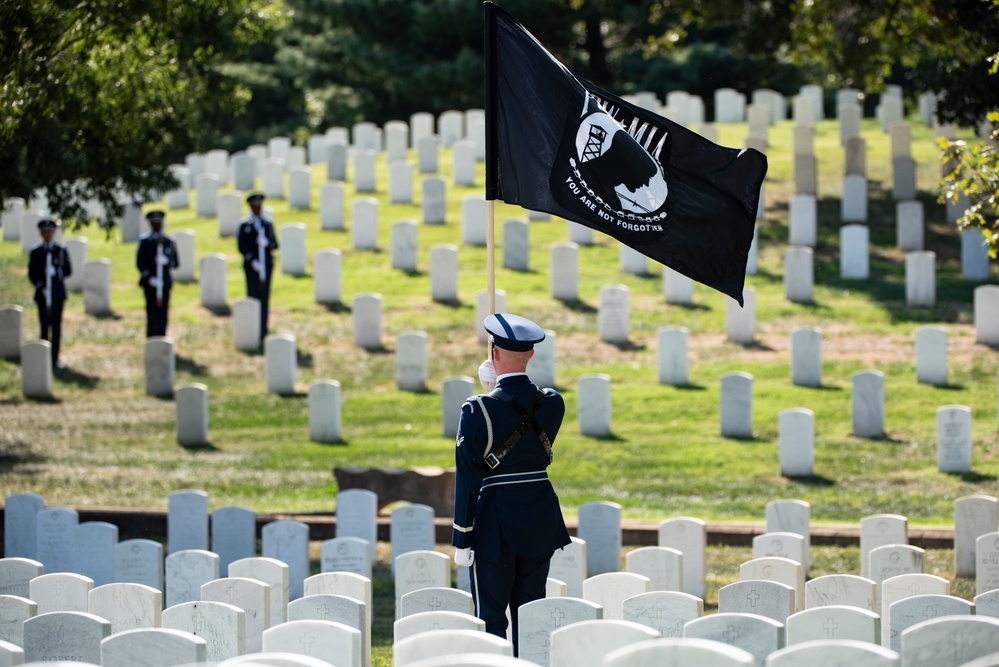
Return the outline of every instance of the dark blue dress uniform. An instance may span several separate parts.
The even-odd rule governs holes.
[[[237,241],[239,251],[243,258],[243,267],[246,280],[247,296],[259,300],[261,317],[261,340],[267,335],[268,325],[268,312],[270,289],[274,266],[273,251],[279,248],[272,223],[264,218],[251,212],[240,222]],[[251,194],[246,201],[252,206],[257,206],[263,203],[264,196],[260,194]],[[259,263],[261,252],[258,240],[262,235],[266,242],[263,251],[264,261],[263,265],[264,271],[261,276]],[[254,269],[254,262],[259,264]]]
[[[147,322],[146,337],[165,336],[168,323],[169,301],[172,284],[171,269],[180,266],[176,247],[173,239],[159,232],[153,232],[140,237],[136,255],[136,266],[140,273],[139,285],[144,289]],[[166,262],[161,273],[163,282],[159,300],[157,296],[157,288],[149,280],[157,277],[157,264],[158,250],[161,246]],[[152,211],[145,216],[152,222],[157,221],[162,222],[164,215],[161,211]]]
[[[57,368],[61,341],[61,323],[64,303],[67,297],[64,280],[72,274],[70,256],[65,246],[54,242],[42,243],[32,246],[29,254],[28,271],[28,278],[35,288],[34,299],[38,307],[41,339],[51,342],[51,356],[53,368]],[[41,232],[54,231],[57,226],[53,220],[45,219],[38,223],[38,228]],[[49,257],[55,274],[47,281],[47,267],[49,263]],[[47,282],[50,286],[50,297],[47,304],[45,294]]]
[[[457,549],[471,548],[474,553],[471,581],[477,616],[485,621],[487,632],[506,638],[508,604],[513,622],[512,634],[516,650],[518,631],[518,610],[521,605],[544,597],[551,555],[570,542],[557,497],[546,471],[550,461],[550,445],[558,434],[565,411],[563,398],[553,389],[539,390],[524,372],[501,375],[493,392],[468,399],[462,407],[456,445],[455,511],[452,542]],[[515,344],[525,335],[516,327],[503,333],[514,338],[503,340],[494,334],[495,345],[502,348]],[[518,429],[522,433],[514,446],[498,461],[494,458]],[[512,316],[497,315],[488,317],[486,329],[493,333],[497,318],[506,323]],[[524,428],[522,412],[532,412],[533,423]],[[545,337],[540,327],[523,319],[541,334],[534,343]],[[547,449],[542,443],[542,435],[550,442]]]

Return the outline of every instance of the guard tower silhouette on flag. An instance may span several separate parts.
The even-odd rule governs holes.
[[[596,125],[591,125],[589,129],[589,136],[581,157],[583,162],[586,162],[601,156],[601,149],[607,134],[605,129]]]

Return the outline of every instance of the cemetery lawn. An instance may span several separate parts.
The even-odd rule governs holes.
[[[597,233],[594,246],[580,248],[579,302],[562,303],[549,296],[549,247],[568,238],[563,220],[531,222],[530,271],[517,273],[502,267],[502,221],[524,214],[512,206],[497,205],[497,287],[506,294],[506,308],[557,332],[557,388],[565,395],[567,412],[550,473],[568,519],[586,502],[606,499],[621,504],[624,520],[654,523],[678,515],[713,521],[763,521],[765,503],[786,497],[808,501],[815,524],[852,524],[874,512],[906,515],[911,526],[951,525],[954,499],[971,494],[995,495],[999,468],[997,401],[999,351],[974,343],[971,284],[960,277],[960,240],[936,201],[937,149],[930,130],[913,120],[912,131],[920,200],[926,209],[926,248],[937,253],[937,304],[930,310],[905,306],[904,254],[896,249],[888,138],[874,119],[865,119],[872,277],[865,282],[839,279],[838,228],[843,159],[835,120],[818,123],[815,137],[819,191],[814,303],[793,305],[784,298],[782,260],[788,237],[788,203],[793,193],[790,120],[771,127],[764,221],[760,221],[759,271],[746,279],[757,291],[757,335],[753,345],[730,344],[725,337],[725,297],[698,284],[691,307],[665,304],[657,264],[643,277],[620,272],[617,243]],[[112,260],[112,316],[97,318],[83,314],[82,295],[72,294],[65,309],[62,358],[69,368],[56,376],[51,401],[24,400],[18,362],[0,359],[0,496],[23,492],[41,493],[48,507],[165,509],[169,493],[182,489],[205,490],[212,508],[241,504],[261,513],[333,512],[337,488],[331,471],[338,466],[451,466],[454,441],[442,436],[440,391],[446,377],[474,376],[486,349],[475,341],[475,296],[486,287],[484,248],[460,247],[459,302],[440,305],[430,300],[428,248],[445,242],[460,245],[461,198],[481,195],[482,164],[476,188],[449,187],[446,225],[419,227],[419,271],[408,273],[391,269],[390,223],[421,218],[419,205],[389,205],[384,154],[379,161],[379,250],[352,250],[349,206],[354,184],[347,183],[347,230],[320,232],[317,206],[326,167],[313,165],[313,211],[289,211],[285,201],[271,199],[277,225],[300,220],[308,226],[309,277],[276,276],[271,299],[271,331],[295,334],[298,352],[296,392],[286,397],[266,393],[264,357],[233,351],[231,315],[201,308],[196,283],[175,286],[169,332],[177,344],[176,386],[203,382],[209,390],[209,446],[185,449],[176,444],[174,401],[144,395],[143,353],[144,313],[134,262],[135,247],[94,227],[78,232],[89,239],[89,258]],[[804,407],[815,412],[815,474],[805,478],[783,478],[778,465],[777,419],[782,410]],[[954,403],[972,408],[972,473],[942,474],[936,468],[936,409]],[[878,440],[851,436],[850,375],[869,368],[885,373],[885,436]],[[192,208],[167,212],[167,231],[195,230],[198,256],[219,251],[227,255],[229,304],[246,293],[234,238],[219,238],[215,219],[196,217]],[[719,436],[719,378],[733,371],[753,375],[753,438],[733,439]],[[307,391],[315,379],[336,379],[342,386],[343,441],[332,445],[309,442]],[[583,438],[578,429],[577,381],[588,373],[604,373],[612,377],[612,436]],[[0,303],[24,306],[25,342],[37,336],[37,319],[19,243],[0,243]],[[916,328],[931,323],[947,331],[949,385],[937,388],[915,382],[913,340]],[[375,667],[391,665],[393,597],[386,544],[380,544],[374,582],[373,653]],[[416,329],[428,334],[428,389],[422,393],[399,392],[395,384],[395,336]],[[790,383],[789,334],[800,325],[822,328],[823,382],[820,388],[801,388]],[[680,325],[689,329],[689,384],[681,388],[657,383],[657,328]],[[630,289],[630,339],[624,346],[599,342],[596,323],[599,288],[622,283]],[[351,301],[369,291],[383,295],[382,349],[367,352],[352,346]],[[311,272],[311,254],[325,247],[343,251],[342,303],[332,308],[315,305]],[[708,546],[706,610],[716,610],[718,588],[738,579],[738,565],[750,558],[750,547]],[[858,572],[859,549],[812,546],[812,575]],[[954,577],[950,550],[927,550],[925,572],[951,579],[953,594],[971,599],[975,582]],[[719,143],[740,147],[746,134],[746,125],[719,125]],[[450,155],[441,151],[441,174],[450,175]]]
[[[896,248],[888,137],[875,119],[865,119],[872,277],[865,282],[839,279],[838,227],[843,158],[835,120],[818,123],[815,140],[819,191],[814,303],[796,305],[784,299],[782,261],[788,238],[788,202],[793,194],[790,120],[771,127],[757,274],[746,277],[757,293],[757,335],[750,346],[725,341],[725,296],[697,284],[692,306],[666,305],[657,263],[642,277],[620,271],[617,242],[597,232],[594,245],[580,248],[579,301],[566,303],[549,296],[549,247],[568,238],[563,220],[531,222],[530,271],[502,269],[502,222],[524,212],[506,204],[496,205],[497,287],[506,293],[506,310],[522,314],[557,332],[557,388],[565,395],[567,411],[550,472],[568,518],[585,502],[607,499],[621,504],[625,520],[657,521],[682,514],[710,521],[762,521],[765,503],[782,497],[807,500],[815,523],[856,523],[867,514],[888,512],[906,515],[913,526],[951,524],[953,499],[974,493],[994,494],[999,470],[997,391],[999,351],[973,342],[972,283],[961,278],[959,236],[936,201],[937,149],[930,130],[913,120],[913,154],[926,221],[926,245],[937,257],[937,304],[929,310],[905,307],[904,254]],[[313,211],[290,211],[284,200],[271,200],[277,226],[298,220],[308,225],[308,277],[276,274],[271,299],[271,331],[294,334],[298,352],[296,392],[285,397],[266,393],[264,356],[233,351],[231,315],[201,308],[197,283],[178,284],[172,296],[169,332],[177,344],[176,386],[199,382],[209,387],[209,445],[185,450],[176,443],[174,401],[145,396],[143,362],[144,310],[134,262],[135,247],[93,226],[80,232],[89,240],[89,258],[112,260],[112,316],[85,316],[81,293],[71,294],[65,310],[62,359],[69,368],[56,376],[51,401],[25,400],[17,361],[0,360],[0,490],[42,494],[47,506],[165,509],[169,492],[187,488],[206,490],[211,507],[242,504],[259,512],[332,512],[337,490],[331,469],[338,466],[452,466],[454,441],[442,436],[440,391],[446,377],[475,374],[486,348],[475,341],[475,300],[486,287],[486,249],[460,247],[459,302],[442,304],[430,300],[428,254],[434,244],[461,244],[461,199],[481,195],[482,164],[477,187],[448,187],[447,222],[440,226],[419,225],[418,271],[410,273],[391,269],[390,223],[421,218],[419,175],[414,173],[414,205],[389,204],[384,153],[379,161],[379,250],[353,251],[350,233],[353,183],[346,183],[346,231],[319,230],[318,188],[326,182],[325,165],[313,165]],[[815,411],[815,474],[802,478],[781,477],[778,463],[777,415],[798,406]],[[936,468],[936,409],[953,403],[972,407],[972,473],[943,475]],[[219,238],[215,218],[197,218],[192,208],[168,211],[166,231],[195,230],[197,255],[226,253],[229,304],[246,294],[234,238]],[[878,440],[851,436],[851,374],[868,368],[885,373],[885,436]],[[753,438],[734,439],[719,436],[719,380],[732,371],[753,375]],[[315,379],[334,379],[342,385],[343,441],[332,445],[309,442],[307,387]],[[578,429],[577,381],[590,372],[611,376],[613,434],[604,438],[582,437]],[[19,243],[0,243],[0,303],[24,306],[24,340],[37,336],[37,317]],[[949,385],[936,387],[915,382],[913,342],[916,328],[931,324],[947,330]],[[789,333],[803,325],[822,329],[823,378],[820,389],[790,384]],[[396,390],[396,335],[414,329],[428,334],[428,389],[421,394]],[[689,385],[678,387],[657,384],[657,328],[671,325],[689,328]],[[597,330],[598,289],[620,283],[630,289],[630,337],[624,346],[600,342]],[[383,295],[382,349],[367,352],[352,345],[351,301],[369,291]],[[322,247],[343,251],[342,303],[329,308],[314,303],[311,258]],[[746,125],[721,125],[719,143],[741,146]],[[450,176],[450,154],[441,150],[441,175]]]

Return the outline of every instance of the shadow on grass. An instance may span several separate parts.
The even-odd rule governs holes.
[[[669,385],[681,391],[704,391],[708,388],[704,385],[689,383],[682,384]]]
[[[574,312],[585,313],[594,313],[598,310],[593,306],[585,302],[578,299],[573,299],[571,300],[559,300],[566,308]]]
[[[813,474],[814,475],[790,476],[786,476],[788,480],[808,486],[821,487],[831,487],[836,485],[836,481],[827,477]]]
[[[232,308],[227,304],[219,306],[204,306],[205,310],[209,311],[213,315],[219,317],[228,317],[232,315]]]
[[[339,301],[336,302],[326,302],[321,304],[328,312],[337,313],[351,313],[351,308]]]
[[[25,397],[25,401],[27,402],[39,404],[48,404],[57,405],[62,404],[62,400],[56,396],[50,395],[51,396],[39,397]]]
[[[819,385],[794,385],[806,389],[810,389],[818,391],[843,391],[843,387],[839,385],[827,384],[824,383]]]
[[[324,446],[335,447],[346,447],[350,445],[350,441],[346,439],[340,439],[342,440],[323,442],[312,440],[312,443]],[[319,514],[329,514],[327,513],[316,513]]]
[[[46,461],[46,457],[32,450],[28,444],[22,441],[13,441],[0,448],[0,469],[9,470],[19,465],[32,464],[38,464]]]
[[[703,311],[707,312],[712,310],[712,308],[706,304],[696,303],[675,303],[667,302],[667,305],[677,307],[687,311]]]
[[[393,352],[391,349],[380,343],[377,347],[369,347],[363,348],[365,352],[374,355],[385,355],[390,354]]]
[[[93,389],[99,384],[100,378],[96,376],[91,376],[66,366],[54,370],[53,377],[63,383],[72,384],[84,389]]]
[[[200,364],[190,358],[177,355],[175,358],[175,370],[180,371],[187,372],[193,375],[204,376],[209,374],[209,369],[206,365]]]
[[[768,345],[764,344],[758,340],[755,339],[748,343],[735,343],[746,350],[752,350],[768,352],[775,352],[774,348]]]
[[[612,442],[625,442],[628,440],[612,432],[606,435],[598,435],[582,436],[584,437],[599,441]]]
[[[401,273],[402,273],[408,277],[415,278],[424,276],[429,274],[428,272],[417,269],[400,269]]]
[[[623,352],[630,352],[639,351],[647,349],[646,344],[637,344],[630,340],[628,340],[621,342],[606,342],[610,345]]]
[[[190,452],[216,452],[221,451],[210,442],[187,445],[181,445],[181,448]]]
[[[989,474],[977,473],[973,471],[961,473],[952,472],[944,474],[957,478],[966,483],[976,483],[993,482],[997,480],[996,475]]]
[[[296,352],[296,366],[302,368],[314,368],[314,354],[297,349]]]
[[[95,319],[103,321],[108,320],[116,321],[123,319],[123,316],[111,310],[110,312],[94,314],[92,315]]]
[[[722,435],[723,439],[749,444],[756,443],[762,443],[771,442],[772,439],[762,438],[752,435],[745,436],[735,435]]]
[[[463,302],[459,299],[452,300],[434,300],[434,303],[450,309],[459,309],[463,307]]]
[[[965,389],[965,385],[961,384],[953,384],[949,382],[944,384],[933,385],[935,389],[939,389],[945,391],[960,391]]]
[[[296,399],[307,398],[308,395],[307,392],[297,391],[285,393],[281,393],[277,394],[278,398],[283,399]]]

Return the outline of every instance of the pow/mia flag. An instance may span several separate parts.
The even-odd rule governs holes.
[[[752,149],[738,150],[719,146],[665,118],[631,104],[574,75],[504,10],[485,2],[486,40],[486,114],[487,120],[486,197],[567,218],[604,233],[687,276],[734,298],[742,306],[745,272],[767,160],[763,154]]]

